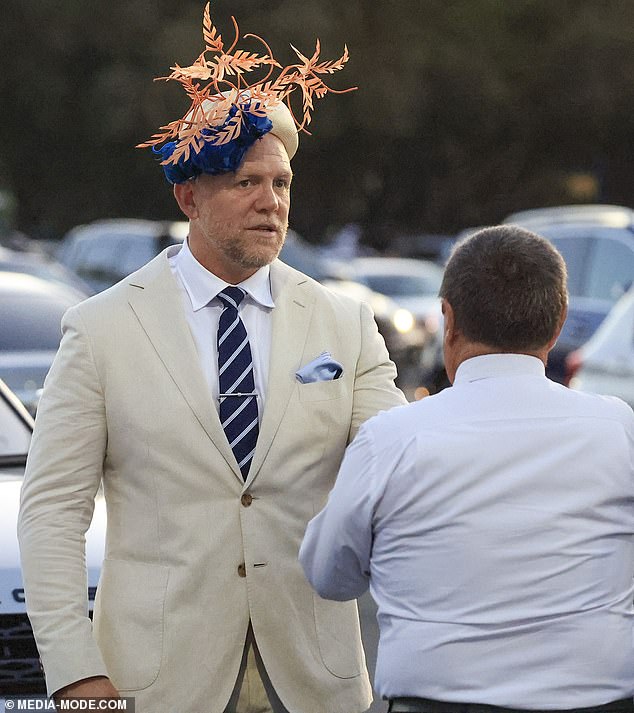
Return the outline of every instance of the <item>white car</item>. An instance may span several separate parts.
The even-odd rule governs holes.
[[[576,389],[620,397],[634,408],[634,288],[631,288],[614,306],[605,320],[587,343],[578,350],[569,355],[567,361],[567,369],[570,376],[570,386]]]
[[[32,632],[26,613],[25,600],[16,530],[20,492],[33,425],[31,416],[14,394],[9,389],[0,379],[0,702],[3,696],[21,696],[45,693],[44,681]],[[102,496],[97,496],[92,524],[86,536],[86,547],[90,608],[95,594],[104,551],[106,519],[105,504]]]

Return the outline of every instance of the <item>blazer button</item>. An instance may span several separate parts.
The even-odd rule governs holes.
[[[241,497],[241,503],[244,507],[248,507],[252,504],[253,498],[251,494],[249,493],[244,493]]]
[[[238,567],[238,575],[243,578],[246,577],[246,570],[245,563],[241,563]]]

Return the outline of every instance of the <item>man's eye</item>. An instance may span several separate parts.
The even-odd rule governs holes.
[[[239,186],[242,187],[248,187],[252,184],[251,183],[250,179],[244,179],[239,182]]]
[[[281,188],[287,188],[289,187],[289,183],[290,182],[285,179],[278,179],[276,182],[276,187]]]

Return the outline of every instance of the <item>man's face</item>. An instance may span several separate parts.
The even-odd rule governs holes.
[[[281,141],[269,133],[256,142],[248,151],[242,164],[236,172],[215,176],[204,175],[191,182],[185,190],[191,190],[193,211],[190,217],[189,244],[193,254],[207,269],[228,282],[235,284],[247,278],[261,267],[272,262],[280,252],[287,232],[290,203],[290,188],[292,173],[287,153]]]

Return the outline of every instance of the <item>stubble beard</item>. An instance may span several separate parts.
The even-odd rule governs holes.
[[[219,242],[221,249],[227,258],[234,264],[246,269],[258,269],[273,262],[279,255],[285,240],[288,228],[288,222],[279,229],[274,242],[272,238],[263,245],[248,243],[248,236],[236,235],[228,236],[225,232],[225,238]]]

